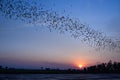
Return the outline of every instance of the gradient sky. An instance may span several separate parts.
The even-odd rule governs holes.
[[[110,59],[114,61],[120,61],[120,54],[119,52],[107,51],[97,51],[81,41],[81,39],[76,39],[72,37],[71,37],[69,33],[64,34],[60,34],[58,31],[52,30],[52,32],[48,31],[50,30],[44,26],[34,25],[28,24],[19,20],[14,20],[5,18],[4,16],[0,15],[0,64],[3,65],[12,67],[23,68],[37,68],[44,67],[65,68],[76,68],[78,64],[83,64],[83,66],[87,66],[100,63],[103,62],[108,62]],[[110,37],[116,38],[120,38],[120,0],[41,0],[37,3],[42,3],[45,7],[47,9],[51,9],[56,12],[60,15],[68,15],[72,18],[77,18],[83,23],[90,25],[90,27],[98,31],[102,32],[106,35]]]

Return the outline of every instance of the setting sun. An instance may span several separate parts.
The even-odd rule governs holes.
[[[81,64],[79,64],[78,67],[81,68],[84,66]]]

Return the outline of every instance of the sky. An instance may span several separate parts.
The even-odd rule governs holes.
[[[55,30],[50,31],[46,26],[42,26],[39,24],[30,24],[20,20],[19,17],[17,20],[13,19],[6,18],[6,17],[2,15],[2,12],[0,12],[0,65],[8,66],[12,67],[21,68],[38,68],[42,67],[59,68],[78,68],[78,65],[81,64],[85,67],[88,66],[104,62],[108,62],[109,60],[116,61],[120,61],[120,52],[106,50],[102,50],[98,51],[91,47],[87,44],[83,42],[80,38],[76,39],[73,36],[72,38],[70,33],[59,33],[59,31]],[[37,4],[42,4],[44,7],[44,9],[53,11],[62,16],[68,16],[73,19],[79,19],[81,23],[89,25],[90,27],[91,28],[97,31],[101,32],[105,35],[112,38],[116,38],[120,40],[120,0],[36,0]]]

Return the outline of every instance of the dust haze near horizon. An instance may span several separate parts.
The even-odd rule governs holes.
[[[106,62],[110,60],[110,59],[114,61],[120,61],[119,56],[120,58],[120,52],[103,50],[97,51],[93,48],[91,47],[87,44],[81,41],[81,39],[77,38],[78,39],[73,38],[69,32],[64,33],[66,34],[61,33],[61,34],[57,31],[53,29],[52,29],[51,33],[50,31],[46,26],[46,24],[43,25],[39,24],[30,24],[20,20],[20,19],[16,20],[7,18],[4,16],[0,15],[0,25],[1,23],[0,30],[0,64],[5,65],[19,67],[31,68],[48,67],[69,68],[76,68],[78,64],[82,64],[86,66],[99,63],[102,62]],[[64,0],[66,1],[60,0],[52,0],[54,1],[46,0],[39,0],[41,1],[36,0],[37,3],[41,3],[45,6],[44,9],[49,9],[49,7],[53,11],[57,12],[57,14],[67,16],[69,15],[70,18],[74,19],[76,18],[80,20],[80,22],[88,25],[89,24],[91,29],[102,32],[109,37],[114,38],[120,38],[119,33],[120,35],[120,28],[119,24],[120,18],[119,12],[120,14],[120,1],[118,0],[84,0],[86,1],[80,0],[75,0],[77,1],[69,0]]]

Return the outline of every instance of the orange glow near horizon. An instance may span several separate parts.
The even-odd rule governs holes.
[[[81,69],[87,66],[85,65],[87,64],[84,64],[88,62],[81,60],[76,60],[76,62],[74,62],[76,67],[76,68]]]
[[[78,67],[81,68],[84,66],[81,64],[79,64]]]

